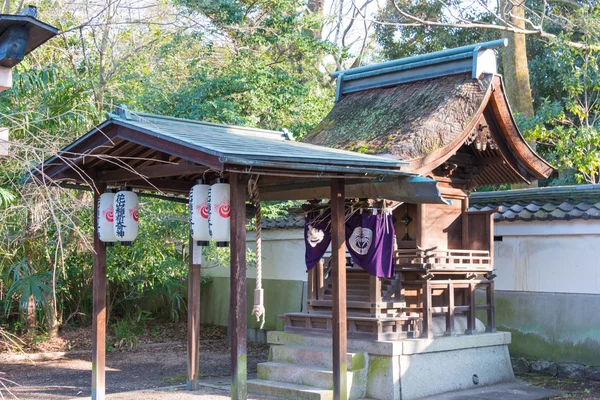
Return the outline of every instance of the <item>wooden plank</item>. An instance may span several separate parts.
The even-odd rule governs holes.
[[[200,312],[201,264],[195,261],[199,258],[195,251],[201,251],[201,247],[196,247],[193,240],[190,236],[189,241],[189,259],[188,282],[188,305],[187,360],[187,390],[195,390],[199,388],[199,356]]]
[[[107,312],[106,307],[106,290],[107,286],[106,267],[106,248],[103,242],[100,241],[98,234],[98,225],[96,221],[96,217],[98,213],[99,198],[106,188],[106,184],[98,182],[95,185],[98,191],[94,193],[94,215],[93,213],[94,237],[93,290],[92,351],[92,387],[91,396],[92,400],[104,400],[105,396],[105,360]]]
[[[231,398],[237,400],[247,400],[247,351],[246,336],[247,332],[246,311],[246,210],[245,204],[246,200],[247,180],[244,174],[230,173],[230,202],[231,206],[230,227],[230,263],[231,267],[230,286],[230,321],[229,326],[231,334],[231,357],[232,375]]]
[[[98,174],[98,180],[108,182],[116,182],[132,180],[138,180],[143,177],[147,178],[178,177],[188,175],[201,174],[208,168],[198,165],[190,165],[185,162],[181,162],[176,164],[168,163],[160,163],[162,164],[133,168],[131,169],[122,167],[114,170],[103,171]]]
[[[138,144],[153,149],[175,156],[204,165],[219,171],[223,170],[223,163],[219,161],[219,157],[214,155],[208,154],[189,147],[183,144],[178,144],[168,140],[160,138],[150,134],[123,126],[118,126],[118,137]],[[113,124],[119,125],[118,121]]]
[[[332,250],[332,264],[331,273],[333,285],[333,319],[332,323],[333,337],[333,376],[334,400],[344,400],[348,399],[347,384],[347,332],[346,309],[346,271],[345,224],[344,220],[345,210],[345,202],[344,181],[340,179],[331,179],[331,204],[332,238],[331,246]]]
[[[44,168],[43,172],[47,177],[54,178],[61,172],[65,170],[70,169],[72,164],[78,163],[85,164],[86,157],[92,160],[96,157],[83,155],[81,153],[90,153],[94,150],[106,151],[107,148],[112,148],[114,144],[113,139],[115,139],[118,131],[112,126],[105,126],[105,129],[99,130],[104,127],[101,125],[95,133],[78,143],[65,154],[57,153],[61,156],[51,164]],[[41,176],[42,171],[36,171],[35,175],[38,179],[42,179]],[[63,159],[69,160],[66,163]],[[82,165],[81,168],[88,168]],[[79,179],[78,182],[85,182]]]

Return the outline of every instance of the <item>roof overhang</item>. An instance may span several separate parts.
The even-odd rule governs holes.
[[[40,21],[29,15],[12,15],[0,14],[0,67],[11,68],[17,65],[23,60],[25,56],[50,39],[58,34],[57,28]]]
[[[385,198],[391,200],[419,203],[444,203],[434,179],[416,177],[412,173],[403,171],[404,162],[317,146],[271,139],[272,132],[252,132],[250,138],[275,146],[253,157],[242,147],[238,152],[231,142],[241,137],[233,133],[225,137],[227,145],[218,150],[199,139],[207,132],[213,135],[228,135],[225,131],[217,132],[219,128],[233,129],[237,127],[204,125],[198,129],[197,141],[178,131],[180,121],[168,127],[157,125],[164,122],[157,119],[142,128],[139,122],[112,117],[66,147],[30,172],[29,179],[41,184],[83,188],[92,187],[99,181],[115,187],[125,185],[142,190],[185,197],[199,177],[212,178],[234,172],[254,176],[260,175],[259,188],[262,200],[300,200],[329,197],[329,178],[344,178],[347,183],[347,197]],[[298,149],[308,157],[299,157],[293,153]],[[187,130],[194,121],[187,121]],[[200,129],[208,130],[201,134]]]

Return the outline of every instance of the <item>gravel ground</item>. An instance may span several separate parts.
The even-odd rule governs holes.
[[[60,360],[37,362],[3,362],[0,366],[0,378],[20,400],[39,399],[67,399],[90,396],[91,376],[91,355],[70,355]],[[107,353],[106,366],[106,393],[119,393],[138,390],[146,390],[177,385],[185,383],[186,365],[186,346],[182,344]],[[226,340],[201,342],[200,356],[201,360],[200,374],[203,378],[212,380],[217,384],[228,384],[231,371],[229,359],[230,355]],[[248,372],[256,371],[256,364],[266,360],[269,347],[250,343],[248,347]],[[217,389],[205,388],[206,394],[212,396],[207,398],[224,399],[229,397],[227,393]],[[172,392],[175,397],[168,398],[187,399],[188,393]],[[134,398],[122,393],[111,399]],[[157,398],[164,398],[164,392],[158,392]],[[136,398],[150,399],[155,397],[140,396]],[[22,386],[16,386],[6,380],[11,380]],[[1,392],[6,395],[6,389]]]

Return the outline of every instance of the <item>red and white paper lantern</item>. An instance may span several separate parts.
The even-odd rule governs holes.
[[[106,246],[113,246],[117,239],[114,233],[114,206],[113,204],[116,190],[110,189],[100,195],[98,202],[97,229],[99,240],[105,243]]]
[[[192,238],[198,246],[208,246],[211,239],[209,228],[209,191],[211,187],[203,180],[198,180],[197,184],[192,187],[190,191],[189,198],[190,215],[189,219],[190,225],[190,233]]]
[[[222,178],[218,178],[215,184],[212,185],[209,192],[209,224],[210,234],[213,240],[215,240],[217,247],[225,247],[229,245],[230,237],[230,185]]]
[[[114,195],[113,208],[114,206],[114,232],[116,239],[124,245],[131,245],[133,240],[137,239],[138,231],[138,196],[129,188],[125,188]]]

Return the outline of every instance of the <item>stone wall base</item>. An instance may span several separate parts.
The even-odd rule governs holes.
[[[540,360],[528,360],[524,358],[511,358],[512,363],[515,373],[532,373],[540,375],[583,380],[600,381],[600,367],[596,366],[592,366],[574,363],[553,362]]]

